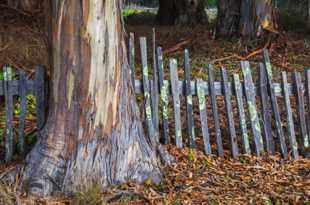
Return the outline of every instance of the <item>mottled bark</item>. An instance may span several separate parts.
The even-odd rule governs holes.
[[[47,196],[57,191],[66,192],[74,192],[96,184],[105,187],[130,181],[142,182],[150,177],[157,182],[161,177],[154,144],[144,134],[137,108],[128,67],[121,14],[122,1],[114,0],[105,1],[99,0],[86,0],[82,1],[64,0],[62,1],[52,1],[53,12],[52,27],[53,69],[51,75],[52,80],[48,119],[44,128],[40,133],[39,139],[33,150],[27,157],[21,181],[21,187],[32,194]]]
[[[269,32],[276,32],[276,26],[272,11],[272,0],[220,0],[218,2],[218,8],[219,12],[217,26],[217,34],[220,36],[228,36],[237,35],[248,39],[253,38],[260,37]]]
[[[172,25],[177,24],[188,25],[203,24],[207,23],[207,17],[205,9],[205,0],[159,0],[159,8],[157,16],[157,23],[163,25]]]

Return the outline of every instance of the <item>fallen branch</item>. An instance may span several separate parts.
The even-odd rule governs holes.
[[[164,54],[169,54],[175,52],[180,49],[187,44],[191,42],[191,39],[186,39],[188,40],[185,40],[172,47],[168,49],[164,50]]]

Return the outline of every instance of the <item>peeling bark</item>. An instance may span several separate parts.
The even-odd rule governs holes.
[[[22,188],[32,194],[46,196],[59,191],[64,192],[74,192],[96,184],[105,187],[130,181],[141,182],[150,178],[158,182],[161,176],[155,147],[151,142],[150,138],[145,136],[140,120],[128,67],[121,14],[122,1],[114,0],[105,1],[99,0],[91,0],[78,1],[64,0],[52,2],[53,12],[52,26],[53,68],[51,76],[52,80],[48,119],[44,129],[40,131],[40,137],[38,142],[27,157],[21,183]]]
[[[205,9],[205,0],[159,0],[159,8],[157,16],[157,23],[163,25],[171,25],[180,24],[185,25],[206,24],[207,22],[207,17]]]

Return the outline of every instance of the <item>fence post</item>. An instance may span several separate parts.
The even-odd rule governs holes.
[[[20,154],[23,154],[25,150],[24,136],[24,132],[26,116],[27,111],[26,102],[27,83],[26,75],[24,71],[20,71],[19,74],[19,86],[18,86],[20,101],[20,108],[19,125],[18,129],[19,135],[18,146],[18,150]]]
[[[184,55],[184,61],[185,81],[185,93],[186,99],[187,119],[187,131],[189,142],[189,146],[190,148],[194,148],[195,146],[195,132],[193,116],[193,106],[191,90],[190,68],[190,66],[189,51],[186,49],[185,48]]]
[[[177,148],[181,148],[183,147],[182,138],[181,116],[180,107],[180,102],[179,83],[177,65],[177,60],[175,59],[170,59],[170,71],[171,83],[171,87],[173,98],[174,117],[175,123],[175,139]]]
[[[222,140],[220,127],[219,120],[217,103],[217,99],[215,89],[214,79],[213,72],[213,66],[210,64],[209,63],[208,70],[208,75],[209,83],[210,95],[212,107],[212,111],[215,129],[216,135],[216,140],[218,156],[223,157],[224,155]]]
[[[5,104],[6,118],[5,137],[5,161],[8,162],[12,160],[13,154],[13,107],[13,103],[12,84],[12,69],[9,67],[4,67],[4,86]]]
[[[273,86],[272,78],[273,78],[271,62],[270,61],[268,52],[265,48],[263,52],[264,53],[265,67],[267,74],[267,84],[269,93],[271,98],[272,110],[275,118],[276,124],[276,129],[278,137],[280,141],[281,152],[284,159],[286,159],[288,158],[287,147],[285,141],[280,115],[279,109],[275,93]]]
[[[45,70],[43,66],[38,66],[36,67],[35,78],[35,88],[36,104],[37,122],[37,129],[40,130],[43,128],[45,121]]]

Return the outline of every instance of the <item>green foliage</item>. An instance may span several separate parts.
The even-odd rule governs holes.
[[[217,7],[217,0],[208,0],[207,3],[207,4],[209,8],[213,8]]]
[[[195,158],[193,151],[192,153],[192,150],[191,150],[188,155],[188,160],[190,161],[194,161],[194,157]]]
[[[140,14],[144,12],[140,10],[130,9],[124,9],[122,13],[124,17],[127,17]]]
[[[73,204],[78,205],[98,205],[102,204],[102,202],[101,189],[99,185],[94,185],[90,187],[81,192],[76,193],[73,200]]]

